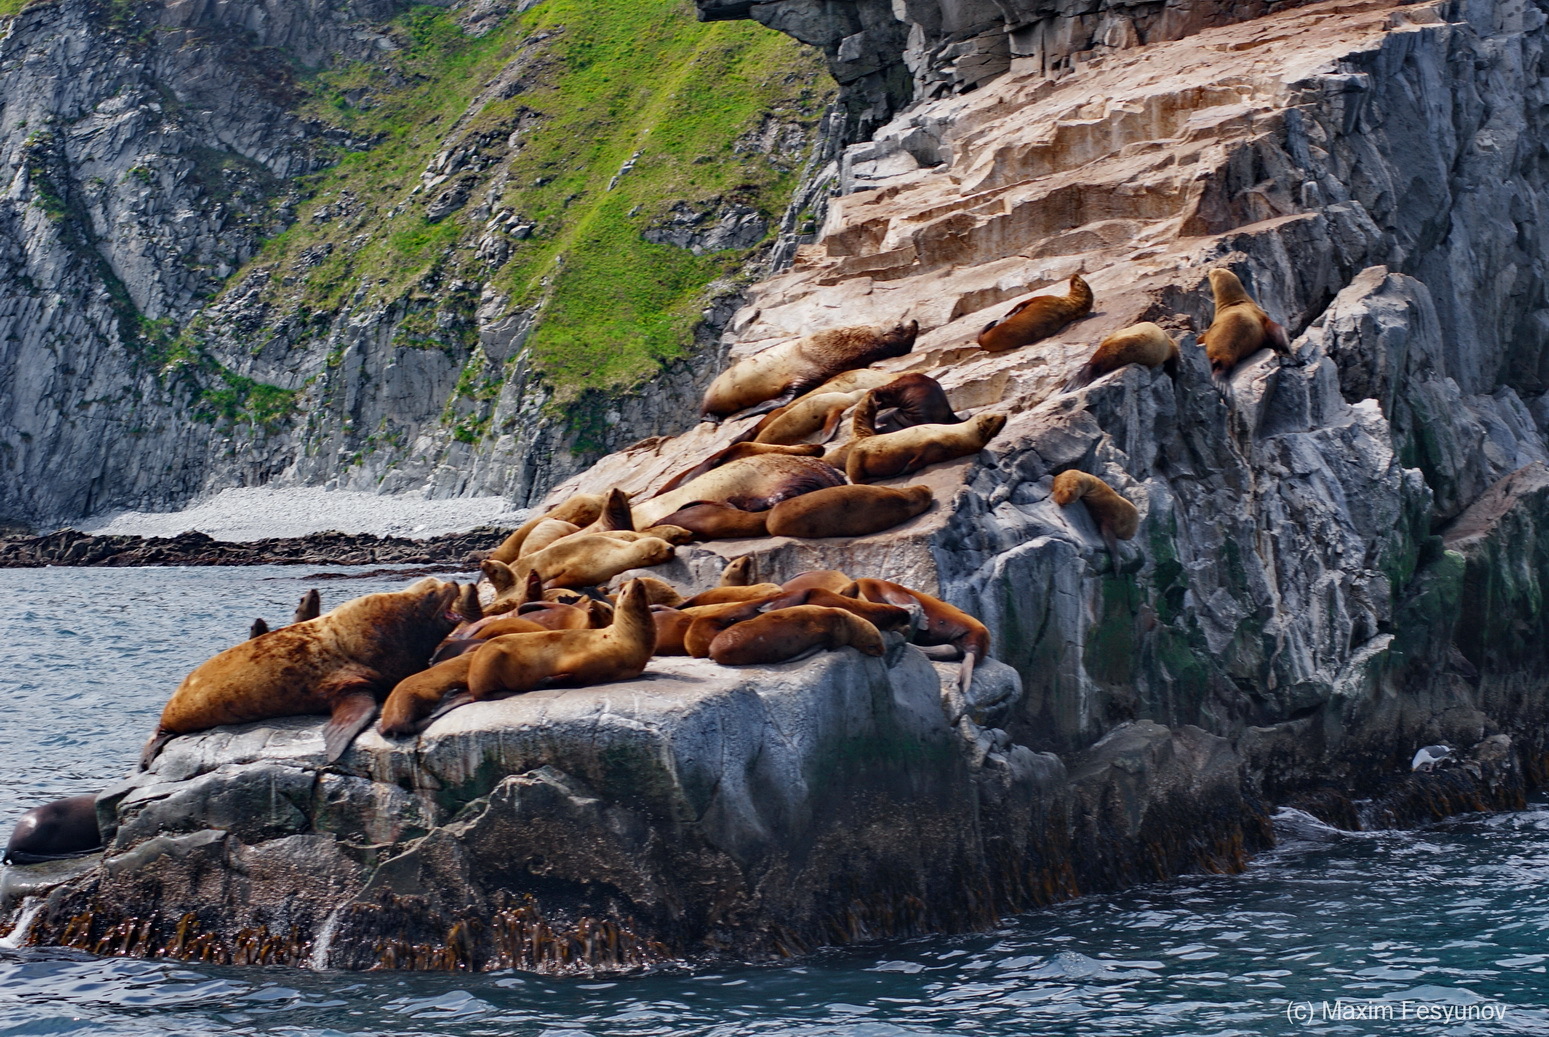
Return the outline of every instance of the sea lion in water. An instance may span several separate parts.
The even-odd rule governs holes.
[[[866,326],[831,329],[775,346],[733,364],[716,378],[705,394],[700,412],[710,421],[747,411],[752,415],[774,409],[847,370],[867,367],[877,361],[906,354],[913,346],[919,330],[918,320],[885,328]]]
[[[570,630],[505,635],[487,642],[475,651],[432,668],[395,686],[383,708],[380,729],[385,736],[411,734],[451,690],[463,689],[465,694],[447,703],[446,708],[503,694],[529,691],[546,682],[584,686],[637,677],[643,672],[655,648],[656,632],[644,589],[634,580],[622,589],[611,625],[604,629]]]
[[[182,681],[163,710],[158,727],[142,754],[141,769],[146,769],[169,738],[218,726],[295,715],[332,714],[323,731],[327,759],[334,762],[375,715],[377,700],[405,678],[425,668],[431,653],[460,620],[454,609],[461,590],[457,584],[426,577],[402,591],[366,595],[344,603],[316,619],[285,627],[227,649],[198,666]]]
[[[767,510],[781,501],[816,489],[845,484],[845,474],[815,457],[774,454],[762,454],[732,462],[708,472],[668,493],[642,503],[635,509],[636,519],[646,524],[662,523],[673,512],[691,503],[702,501],[722,502],[751,511]]]
[[[489,558],[508,564],[515,561],[527,536],[541,523],[548,519],[558,519],[580,526],[585,526],[595,521],[601,513],[604,503],[603,497],[589,494],[576,494],[541,515],[530,519],[510,535],[490,553]]]
[[[815,652],[849,646],[871,656],[883,656],[886,647],[876,626],[849,611],[815,605],[801,605],[762,614],[731,626],[716,635],[709,645],[709,658],[722,665],[765,665],[791,661]]]
[[[846,472],[852,484],[892,478],[913,473],[924,467],[977,453],[1004,427],[1008,416],[1002,413],[984,413],[959,424],[932,424],[915,426],[891,433],[874,434],[875,400],[870,393],[857,405],[852,424],[852,439],[846,461]]]
[[[1138,509],[1104,481],[1094,475],[1076,470],[1068,470],[1055,477],[1052,489],[1053,500],[1061,506],[1069,506],[1078,499],[1084,502],[1102,536],[1116,567],[1119,560],[1116,540],[1129,540],[1135,536],[1139,523]]]
[[[846,485],[815,491],[782,502],[769,511],[766,526],[769,535],[809,538],[865,536],[892,528],[928,510],[933,502],[933,494],[929,486],[917,485],[897,489],[863,485]]]
[[[872,391],[879,417],[885,408],[892,408],[891,412],[875,424],[876,432],[883,433],[924,424],[956,424],[963,420],[954,411],[941,384],[930,376],[919,373],[907,373]]]
[[[987,627],[973,616],[938,598],[893,582],[869,578],[856,580],[856,589],[863,598],[906,608],[919,607],[921,621],[910,642],[922,647],[931,658],[943,657],[943,653],[930,649],[946,649],[945,658],[962,658],[958,681],[959,690],[965,692],[969,688],[977,659],[987,656],[990,648],[990,635]]]
[[[767,536],[766,524],[769,510],[750,512],[722,502],[712,501],[696,501],[663,518],[663,522],[682,526],[691,530],[696,538],[702,540],[755,538]]]
[[[987,325],[977,338],[978,345],[988,352],[1000,352],[1027,345],[1054,334],[1073,321],[1090,314],[1093,304],[1093,295],[1089,286],[1078,273],[1070,277],[1068,294],[1034,296],[1019,303],[1002,318]]]
[[[764,443],[742,440],[731,444],[695,465],[680,471],[665,482],[651,497],[661,496],[710,471],[736,460],[766,454],[781,454],[817,457],[823,455],[823,447],[816,444],[794,444]]]
[[[1228,269],[1218,268],[1208,272],[1216,309],[1212,322],[1201,339],[1215,379],[1220,383],[1239,362],[1261,348],[1269,347],[1282,354],[1291,355],[1290,342],[1285,328],[1269,318],[1267,314],[1248,294],[1235,274]]]
[[[1119,330],[1102,339],[1090,360],[1080,368],[1064,388],[1065,393],[1074,391],[1107,374],[1133,363],[1151,367],[1162,366],[1169,376],[1176,377],[1180,353],[1177,343],[1158,325],[1152,322],[1142,322]]]
[[[858,400],[862,392],[809,394],[783,408],[779,414],[769,416],[772,420],[755,431],[754,443],[799,445],[810,436],[819,434],[822,441],[828,440],[842,418],[844,412]],[[820,447],[815,453],[821,453]]]
[[[30,809],[21,816],[14,828],[4,852],[3,863],[18,865],[33,864],[83,855],[104,848],[97,820],[94,793],[69,797]]]

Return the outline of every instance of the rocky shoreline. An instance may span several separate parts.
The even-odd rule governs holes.
[[[329,531],[291,538],[272,538],[240,542],[220,541],[194,530],[167,537],[144,537],[128,535],[94,535],[67,528],[40,536],[0,540],[0,568],[68,567],[314,565],[398,565],[443,563],[474,566],[511,531],[487,526],[464,532],[419,540],[370,534]]]

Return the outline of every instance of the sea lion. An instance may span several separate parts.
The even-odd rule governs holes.
[[[645,576],[636,578],[640,580],[646,592],[648,605],[652,607],[662,605],[675,608],[684,600],[684,596],[674,587],[666,582],[654,577]],[[610,600],[617,601],[617,592],[609,596]]]
[[[541,631],[549,628],[511,613],[486,618],[454,631],[444,639],[431,656],[429,662],[433,665],[461,655],[472,650],[493,637],[511,633]]]
[[[815,652],[849,646],[871,656],[883,656],[885,647],[877,627],[847,610],[811,605],[802,605],[766,613],[731,626],[716,635],[709,647],[709,658],[722,665],[765,665],[791,661]]]
[[[262,617],[257,617],[250,626],[249,635],[249,639],[256,638],[271,631],[267,623]]]
[[[538,601],[525,603],[517,609],[516,616],[549,630],[578,629],[595,629],[608,625],[612,620],[611,604],[588,598],[583,601],[572,603],[553,601]]]
[[[750,584],[755,573],[756,565],[756,557],[750,554],[740,556],[730,562],[724,567],[720,576],[719,585],[723,587],[746,586]]]
[[[563,538],[579,532],[581,528],[573,523],[558,519],[545,519],[535,526],[523,541],[517,556],[518,560],[543,549]]]
[[[1093,305],[1093,292],[1079,273],[1070,278],[1067,295],[1036,295],[1019,303],[1002,318],[987,325],[976,339],[980,348],[990,352],[1000,352],[1024,346],[1054,334],[1070,323],[1089,314]]]
[[[782,584],[782,590],[787,593],[813,588],[822,588],[837,593],[856,594],[854,579],[846,573],[835,570],[809,570],[798,574]]]
[[[481,574],[490,584],[494,592],[493,599],[482,607],[483,615],[494,615],[508,612],[527,602],[541,599],[544,594],[541,575],[529,567],[523,569],[520,575],[507,564],[493,558],[486,558],[480,565]]]
[[[634,531],[636,527],[633,518],[629,498],[621,489],[614,487],[604,496],[602,509],[598,516],[592,523],[581,528],[581,534],[615,531]]]
[[[652,653],[657,656],[682,656],[688,654],[684,644],[685,633],[697,617],[668,606],[652,606],[652,616],[656,639]]]
[[[710,421],[746,411],[750,414],[764,413],[793,400],[797,396],[847,370],[866,367],[877,361],[906,354],[913,346],[919,330],[918,320],[888,328],[865,326],[831,329],[777,345],[733,364],[716,378],[704,396],[701,413]]]
[[[820,490],[781,502],[769,511],[766,525],[769,535],[809,538],[865,536],[894,527],[928,510],[933,502],[933,494],[929,486],[917,485],[897,489],[863,485],[847,485]]]
[[[731,462],[691,480],[672,491],[644,502],[635,509],[636,520],[646,524],[664,522],[674,511],[698,501],[716,501],[753,511],[767,510],[783,500],[824,487],[841,485],[846,481],[843,473],[815,457],[780,454],[761,454]]]
[[[1221,383],[1238,363],[1261,348],[1269,347],[1282,354],[1291,355],[1290,342],[1285,328],[1270,318],[1247,293],[1237,276],[1226,268],[1217,268],[1208,272],[1216,309],[1212,323],[1201,338],[1215,380]]]
[[[925,649],[932,658],[941,657],[944,653],[929,651],[933,648],[946,648],[945,658],[962,658],[958,681],[959,690],[965,692],[969,688],[977,659],[987,656],[990,648],[990,635],[987,627],[973,616],[938,598],[893,582],[870,578],[863,578],[854,582],[857,592],[867,600],[889,604],[905,608],[916,607],[920,608],[920,621],[910,642]]]
[[[768,583],[745,585],[725,585],[701,591],[682,602],[678,607],[687,610],[708,605],[714,605],[758,599],[781,593],[783,589],[780,584]]]
[[[1097,526],[1116,570],[1121,561],[1116,540],[1130,540],[1137,533],[1139,522],[1138,508],[1098,477],[1076,470],[1068,470],[1055,477],[1052,489],[1052,497],[1062,508],[1082,499]]]
[[[1159,326],[1152,322],[1141,322],[1115,332],[1102,339],[1092,357],[1072,378],[1063,389],[1068,393],[1089,384],[1094,380],[1129,364],[1135,363],[1150,367],[1162,366],[1170,377],[1176,377],[1180,353],[1177,343]]]
[[[759,611],[766,612],[803,605],[817,605],[849,611],[873,624],[880,631],[889,631],[911,636],[917,617],[923,614],[918,606],[905,607],[881,602],[874,602],[858,596],[849,596],[821,587],[807,587],[796,591],[784,592],[759,603]]]
[[[680,471],[665,482],[651,497],[657,497],[669,492],[689,481],[733,461],[764,454],[781,454],[818,457],[823,454],[823,448],[816,444],[757,443],[749,439],[735,442],[695,465]]]
[[[822,441],[827,441],[837,427],[845,411],[861,397],[861,392],[809,394],[781,409],[778,416],[771,414],[767,425],[761,424],[752,441],[767,444],[802,444],[810,435],[819,434]]]
[[[600,585],[626,570],[661,564],[674,556],[675,546],[656,537],[641,537],[632,541],[619,539],[609,533],[576,534],[559,541],[539,552],[520,559],[517,564],[517,577],[524,580],[530,572],[539,573],[546,587],[578,588]]]
[[[314,587],[305,592],[301,597],[293,614],[292,623],[297,623],[316,618],[320,615],[320,592]],[[263,618],[256,618],[250,628],[249,637],[255,638],[269,632],[271,628]]]
[[[722,502],[712,501],[696,501],[663,518],[663,522],[689,528],[697,540],[736,539],[763,537],[767,535],[766,524],[769,510],[750,512]]]
[[[655,648],[656,632],[644,589],[634,580],[622,589],[612,623],[606,629],[568,630],[506,635],[489,641],[471,654],[447,662],[395,687],[383,707],[380,731],[387,736],[410,734],[436,707],[447,692],[462,687],[467,694],[450,706],[503,694],[529,691],[546,682],[582,686],[637,677],[643,672]],[[466,670],[456,666],[466,658]]]
[[[983,413],[959,424],[931,424],[915,426],[891,433],[876,434],[867,430],[874,430],[875,398],[870,394],[857,405],[852,425],[852,440],[846,462],[846,473],[853,484],[907,475],[931,465],[978,453],[1004,426],[1008,417],[1002,413]]]
[[[731,601],[695,607],[684,612],[691,618],[683,634],[684,653],[695,658],[709,658],[711,642],[723,631],[733,625],[747,621],[761,615],[764,607],[775,595],[767,594],[762,596],[740,601]]]
[[[94,793],[64,798],[29,810],[21,816],[14,828],[4,852],[3,863],[18,865],[34,864],[78,856],[102,849],[103,844],[97,820]]]
[[[461,591],[457,584],[426,577],[402,591],[366,595],[344,603],[316,619],[288,626],[229,648],[196,667],[180,684],[163,710],[157,729],[142,754],[141,769],[145,769],[169,738],[218,726],[293,715],[332,714],[323,731],[327,760],[336,761],[361,729],[371,722],[378,698],[411,674],[424,669],[432,652],[461,619],[453,610]]]
[[[963,420],[954,411],[941,384],[930,376],[919,373],[906,373],[872,392],[880,417],[884,408],[892,408],[892,412],[876,421],[876,431],[884,433],[922,424],[956,424]]]
[[[594,522],[602,512],[604,501],[600,495],[576,494],[541,515],[530,519],[510,535],[490,553],[489,558],[508,564],[516,560],[520,553],[521,546],[530,532],[546,519],[557,519],[584,526]]]
[[[813,389],[808,396],[832,392],[850,393],[867,391],[878,388],[895,380],[899,377],[898,373],[871,368],[861,368],[839,374]]]

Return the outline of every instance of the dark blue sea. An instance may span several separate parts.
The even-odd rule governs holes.
[[[237,969],[94,957],[60,950],[0,948],[0,1037],[37,1034],[192,1035],[515,1035],[519,1037],[641,1037],[647,1035],[841,1037],[901,1037],[930,1034],[1012,1035],[1549,1034],[1549,803],[1519,813],[1460,817],[1417,832],[1339,833],[1291,811],[1277,816],[1281,844],[1237,876],[1201,876],[1078,901],[1008,920],[995,932],[830,950],[781,964],[670,970],[623,978],[561,980],[521,974],[320,973],[274,968]],[[402,575],[316,581],[305,567],[0,570],[0,592],[11,605],[0,614],[0,827],[6,834],[21,811],[50,799],[100,789],[128,771],[168,695],[191,666],[243,638],[255,615],[282,623],[306,587],[320,587],[326,608],[355,595],[402,586]]]

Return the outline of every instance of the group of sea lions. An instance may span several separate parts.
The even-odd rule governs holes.
[[[965,690],[991,642],[985,624],[942,600],[896,583],[831,571],[806,572],[782,584],[751,582],[747,556],[728,567],[719,587],[686,597],[662,580],[637,576],[609,595],[603,588],[618,575],[664,562],[690,540],[765,536],[856,537],[890,528],[930,508],[930,488],[869,486],[982,450],[1007,422],[1001,412],[959,417],[940,384],[926,374],[877,372],[870,364],[910,352],[920,328],[914,322],[889,328],[843,328],[813,334],[735,363],[708,388],[702,410],[708,420],[761,415],[761,420],[730,445],[666,481],[653,495],[632,502],[621,492],[575,496],[521,526],[489,555],[478,587],[426,578],[398,592],[365,595],[322,615],[315,591],[304,597],[291,624],[272,631],[259,619],[247,640],[202,663],[177,687],[141,757],[143,769],[175,735],[287,715],[326,714],[325,755],[334,762],[379,713],[383,735],[405,736],[462,703],[554,685],[581,686],[637,677],[655,656],[692,655],[727,665],[772,664],[843,646],[880,656],[888,638],[908,640],[935,658],[961,659],[958,686]],[[1288,337],[1225,268],[1209,271],[1216,313],[1201,341],[1217,380],[1260,347],[1289,353]],[[78,796],[30,810],[16,825],[5,860],[24,864],[99,848],[92,796]],[[1094,293],[1078,273],[1064,295],[1034,295],[978,335],[981,348],[997,353],[1033,344],[1092,312]],[[1175,372],[1180,348],[1160,326],[1146,321],[1108,335],[1065,389],[1069,392],[1133,362]],[[1111,551],[1139,529],[1137,508],[1098,477],[1071,469],[1055,477],[1052,496],[1061,507],[1082,500]],[[848,440],[826,446],[850,413]]]

